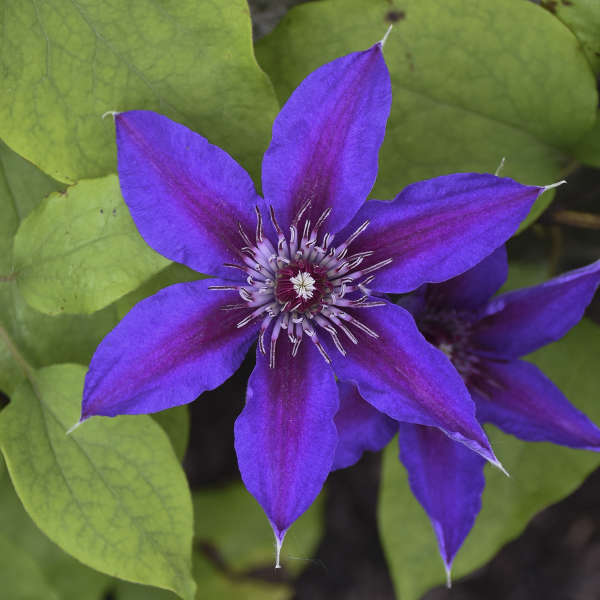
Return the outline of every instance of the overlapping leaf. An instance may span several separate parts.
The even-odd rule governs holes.
[[[390,22],[396,23],[383,49],[392,78],[393,104],[385,141],[380,154],[380,172],[372,196],[391,199],[408,183],[446,173],[464,171],[494,172],[503,156],[507,158],[504,174],[527,184],[545,185],[560,179],[568,161],[569,150],[594,123],[597,95],[593,74],[575,36],[553,16],[536,5],[518,0],[499,2],[423,0],[334,0],[298,6],[287,14],[274,33],[257,44],[257,57],[272,79],[281,102],[285,100],[303,77],[326,61],[369,46],[382,38]],[[530,220],[540,213],[552,197],[545,193],[534,207]]]
[[[2,580],[3,593],[12,600],[38,600],[42,597],[46,600],[59,600],[58,594],[46,579],[40,565],[29,555],[20,548],[2,532],[0,536],[0,551],[2,558],[0,562],[0,576]]]
[[[0,71],[4,75],[0,100],[0,136],[17,152],[57,179],[69,183],[85,178],[95,178],[115,171],[116,161],[113,126],[109,119],[101,121],[104,112],[138,109],[155,110],[183,123],[229,151],[256,175],[260,157],[269,140],[270,126],[277,108],[270,82],[257,66],[252,49],[250,16],[245,0],[214,2],[207,0],[134,0],[129,2],[84,0],[65,2],[58,0],[36,0],[26,3],[15,0],[5,0],[0,19],[3,36],[0,51]]]
[[[560,0],[553,2],[544,2],[545,7],[554,14],[575,34],[580,41],[584,52],[596,74],[600,74],[600,4],[595,0]]]
[[[14,240],[14,268],[19,289],[29,304],[40,311],[51,315],[63,313],[87,314],[101,309],[136,288],[147,279],[168,265],[169,261],[149,248],[138,232],[121,195],[117,175],[110,175],[104,178],[83,181],[61,193],[53,194],[42,202],[21,224]]]
[[[43,535],[26,513],[15,493],[7,474],[3,472],[0,476],[0,529],[3,535],[14,544],[13,552],[7,553],[3,552],[1,564],[6,571],[2,574],[2,592],[11,600],[21,597],[10,592],[10,580],[29,564],[36,565],[26,571],[24,579],[30,579],[37,584],[39,580],[37,573],[41,572],[45,586],[51,587],[52,592],[38,590],[31,600],[48,600],[57,597],[61,600],[102,600],[111,578],[85,566],[64,552]],[[23,560],[23,567],[19,566]]]
[[[90,419],[68,437],[65,432],[79,417],[85,367],[74,365],[60,365],[38,370],[32,380],[22,383],[13,394],[11,404],[0,414],[0,446],[17,492],[29,514],[44,533],[70,554],[94,568],[117,577],[173,590],[186,600],[194,598],[195,586],[191,576],[192,507],[185,477],[165,433],[149,416]]]
[[[272,532],[263,512],[241,483],[234,483],[223,487],[216,487],[196,492],[193,496],[197,550],[194,557],[194,574],[198,583],[197,600],[212,598],[221,598],[229,600],[289,600],[293,591],[284,583],[263,582],[248,576],[247,571],[254,569],[258,570],[274,565],[274,542]],[[282,552],[282,562],[288,571],[299,572],[310,558],[319,539],[322,527],[322,498],[319,498],[289,531]],[[116,595],[118,600],[168,600],[174,597],[163,591],[129,584],[119,584]],[[223,562],[229,572],[223,573],[207,557],[206,553]]]
[[[14,235],[20,223],[42,200],[48,194],[64,187],[44,174],[0,143],[0,244],[0,275],[5,279],[0,282],[0,323],[21,353],[35,366],[43,366],[60,362],[87,362],[101,339],[117,322],[116,308],[110,307],[97,313],[92,317],[63,315],[53,318],[40,313],[27,305],[17,287],[13,266],[12,248]],[[0,390],[9,394],[24,377],[23,370],[16,364],[14,356],[2,338],[0,342]]]
[[[190,430],[190,421],[188,407],[186,404],[152,414],[152,418],[160,425],[168,436],[170,440],[176,455],[180,462],[183,460],[188,445]]]

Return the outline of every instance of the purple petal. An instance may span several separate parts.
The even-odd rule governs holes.
[[[398,423],[386,415],[380,412],[362,398],[354,385],[343,382],[338,382],[340,407],[335,417],[335,424],[337,428],[339,438],[332,470],[348,467],[356,463],[361,457],[364,451],[379,451],[390,441],[397,431]]]
[[[104,338],[94,354],[85,381],[82,410],[82,420],[94,415],[115,416],[121,414],[151,413],[192,401],[204,391],[213,389],[223,382],[238,368],[257,333],[258,323],[241,328],[235,326],[250,311],[222,311],[221,306],[240,299],[236,292],[209,291],[208,286],[218,284],[219,280],[211,279],[173,285],[136,304],[117,326]]]
[[[456,276],[473,267],[505,242],[517,229],[544,188],[535,186],[524,186],[510,179],[497,177],[489,174],[464,173],[444,176],[408,185],[392,202],[372,201],[366,203],[345,230],[338,235],[342,239],[366,220],[370,221],[369,226],[351,246],[352,252],[375,251],[370,260],[374,263],[391,258],[391,264],[377,272],[372,288],[381,292],[401,293],[413,290],[426,282],[441,282]]]
[[[324,65],[309,75],[292,94],[274,122],[272,142],[264,157],[262,175],[265,198],[273,205],[281,227],[287,228],[295,215],[308,199],[312,201],[311,218],[315,221],[327,207],[333,209],[327,223],[327,230],[336,232],[349,221],[369,194],[377,174],[377,159],[391,105],[391,83],[380,45],[378,44],[368,50],[347,55]]]
[[[428,343],[418,330],[410,314],[398,306],[387,304],[382,307],[354,311],[353,316],[380,336],[376,339],[358,330],[354,330],[359,344],[346,343],[345,348],[348,354],[344,357],[338,352],[327,336],[322,336],[321,341],[325,345],[332,360],[335,373],[340,380],[353,383],[358,387],[361,396],[378,410],[399,421],[428,425],[441,428],[452,438],[463,443],[489,460],[498,464],[484,432],[475,416],[475,407],[461,377],[443,353]]]
[[[429,304],[447,309],[475,311],[483,307],[505,282],[508,274],[508,261],[505,247],[501,246],[477,265],[460,275],[443,283],[427,285],[427,299]]]
[[[407,469],[411,490],[426,512],[432,524],[450,584],[450,570],[453,559],[473,526],[475,519],[481,508],[481,497],[485,484],[483,470],[485,463],[483,458],[453,441],[438,429],[424,426],[401,423],[399,429],[400,458]]]
[[[278,342],[275,369],[269,368],[269,361],[257,350],[256,366],[249,379],[246,404],[235,424],[235,446],[242,478],[247,488],[263,508],[273,528],[279,548],[288,528],[310,505],[319,493],[331,468],[337,442],[337,434],[333,419],[338,407],[338,394],[333,373],[310,341],[303,342],[296,358],[291,358],[291,345],[283,335]]]
[[[117,114],[115,118],[117,136],[119,181],[123,195],[139,232],[149,245],[167,258],[182,263],[200,272],[218,275],[228,279],[238,278],[237,272],[222,266],[226,262],[238,262],[236,251],[244,245],[237,228],[239,221],[248,233],[253,232],[256,224],[254,207],[262,203],[248,174],[226,152],[211,144],[203,137],[161,115],[148,111],[134,111]]]
[[[574,448],[600,451],[600,430],[589,420],[587,416],[573,406],[556,386],[533,364],[520,360],[509,362],[486,361],[481,365],[482,375],[474,384],[473,393],[477,408],[477,415],[481,422],[491,422],[506,432],[528,441],[546,441]]]
[[[525,355],[564,336],[583,316],[586,307],[591,301],[600,282],[600,260],[588,266],[568,272],[543,284],[503,294],[492,300],[486,310],[487,316],[479,322],[472,338],[472,345],[491,356],[510,359]]]

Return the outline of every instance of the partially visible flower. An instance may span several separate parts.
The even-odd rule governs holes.
[[[561,338],[581,319],[600,282],[600,261],[562,275],[540,285],[491,297],[505,281],[508,269],[505,250],[502,246],[474,268],[444,283],[424,285],[403,303],[413,314],[424,337],[448,356],[463,379],[476,405],[478,421],[492,423],[504,431],[526,441],[544,441],[579,449],[600,450],[600,430],[581,412],[571,405],[559,389],[535,366],[519,358]],[[399,423],[373,409],[352,386],[340,383],[340,411],[335,418],[340,438],[334,468],[341,468],[356,462],[364,450],[379,450],[399,431],[400,457],[408,472],[411,489],[431,520],[449,579],[452,561],[470,530],[481,507],[481,496],[485,484],[483,469],[485,462],[481,457],[453,441],[438,429],[419,424]]]
[[[262,178],[265,200],[256,194],[251,178],[229,155],[188,129],[158,114],[142,111],[115,113],[120,187],[138,229],[148,244],[166,257],[220,278],[173,285],[136,305],[98,347],[86,378],[81,420],[91,416],[148,413],[187,403],[224,382],[238,367],[257,338],[256,366],[249,380],[246,405],[235,425],[235,445],[243,482],[265,510],[280,547],[288,527],[315,499],[331,469],[338,438],[333,418],[338,409],[337,378],[357,383],[365,400],[398,420],[438,427],[485,458],[497,463],[463,382],[444,354],[424,341],[408,311],[373,295],[371,291],[405,293],[428,281],[443,281],[473,266],[512,235],[544,188],[520,185],[514,181],[485,174],[457,174],[410,185],[393,202],[364,202],[376,178],[378,153],[391,103],[390,81],[380,43],[367,50],[340,58],[311,73],[291,96],[274,123],[272,142],[263,159]]]

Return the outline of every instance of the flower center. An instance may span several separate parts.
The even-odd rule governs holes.
[[[304,271],[302,271],[288,280],[293,284],[294,290],[299,298],[303,300],[308,300],[312,298],[315,290],[315,281],[309,273]],[[278,290],[280,289],[280,285],[278,285]]]
[[[303,314],[319,312],[323,298],[330,294],[332,289],[326,270],[318,265],[301,260],[278,270],[275,285],[275,297],[281,306],[283,311],[292,312],[296,311]]]
[[[468,312],[460,312],[453,310],[430,310],[418,319],[418,327],[428,341],[442,351],[450,360],[465,381],[469,380],[478,373],[479,357],[470,350],[469,339],[472,327],[471,323],[472,317]]]
[[[274,368],[276,343],[281,331],[286,332],[292,346],[292,356],[296,355],[303,338],[307,336],[316,346],[327,362],[331,361],[319,338],[320,330],[327,332],[340,353],[346,354],[338,335],[340,331],[354,344],[359,342],[349,326],[355,327],[375,339],[379,336],[354,316],[354,309],[369,308],[384,305],[381,300],[369,298],[371,290],[367,287],[374,278],[371,273],[389,264],[392,258],[358,269],[373,252],[365,251],[349,255],[349,246],[369,226],[367,220],[341,244],[332,246],[333,235],[326,233],[319,240],[319,230],[330,214],[330,209],[325,210],[313,226],[308,218],[302,218],[310,206],[308,201],[297,213],[290,227],[289,236],[285,236],[275,217],[274,210],[270,209],[271,222],[277,238],[276,244],[264,234],[262,216],[258,208],[255,241],[251,241],[239,222],[238,230],[245,245],[238,251],[243,264],[226,264],[247,273],[247,285],[211,286],[217,290],[238,290],[243,303],[223,306],[224,310],[247,309],[251,310],[236,326],[243,327],[258,317],[262,319],[258,342],[260,351],[266,354],[264,336],[271,327],[270,352],[270,366]]]

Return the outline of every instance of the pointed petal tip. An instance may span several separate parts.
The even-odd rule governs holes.
[[[565,180],[561,180],[557,182],[546,186],[543,186],[543,191],[542,193],[551,189],[557,188],[558,187],[562,185],[567,183],[567,181]]]
[[[275,569],[281,568],[280,560],[280,556],[281,550],[285,536],[287,530],[280,533],[278,533],[278,528],[272,524],[273,531],[275,539],[276,552],[276,556]]]
[[[452,562],[448,563],[444,560],[444,564],[446,576],[446,586],[447,590],[452,588],[451,567],[451,563]]]
[[[104,119],[109,115],[111,115],[113,118],[113,122],[117,116],[122,113],[115,111],[106,111],[106,112],[102,114],[102,119]]]
[[[499,165],[494,173],[495,176],[499,176],[505,165],[506,159],[506,157],[502,157],[502,158]]]
[[[494,460],[492,460],[488,461],[495,467],[499,469],[503,474],[510,478],[510,475],[507,470],[506,470],[498,459],[494,457]]]
[[[66,431],[65,435],[69,435],[79,427],[85,420],[85,418],[81,417],[77,422]]]
[[[382,50],[386,42],[393,27],[394,26],[390,24],[386,32],[381,40],[377,42],[376,46],[379,46]]]

